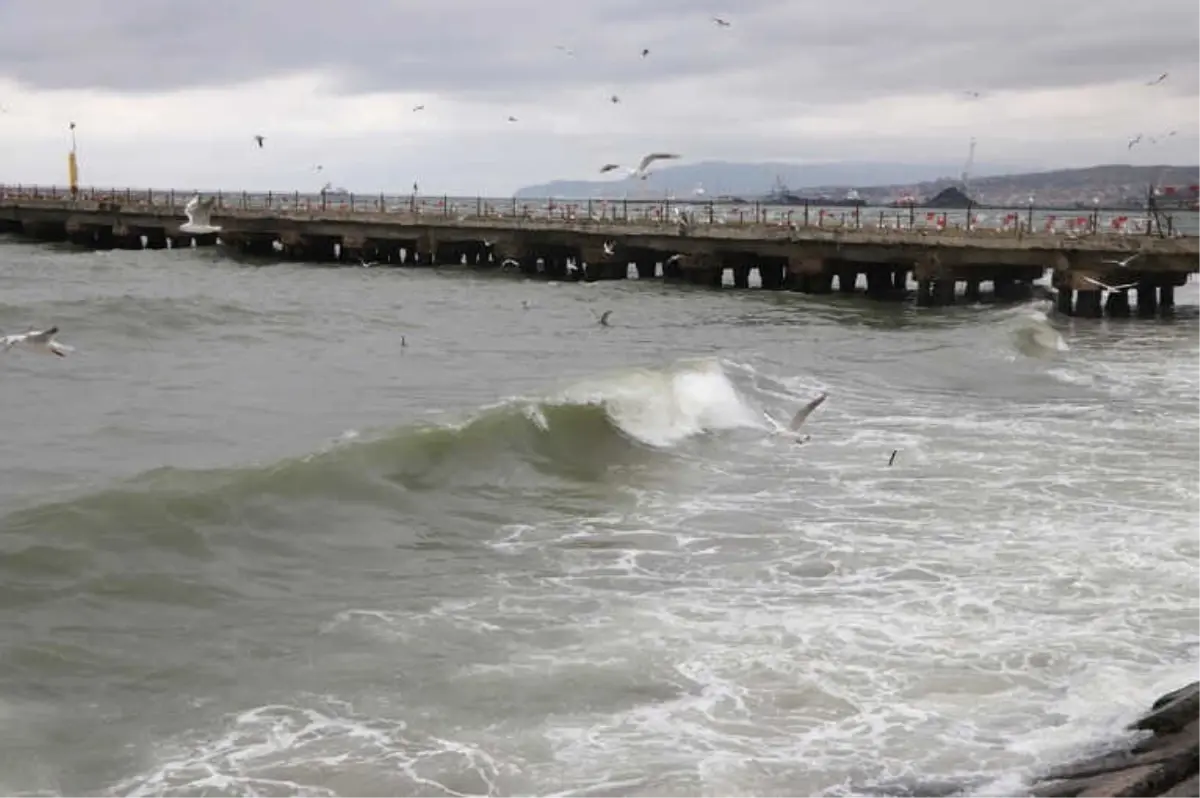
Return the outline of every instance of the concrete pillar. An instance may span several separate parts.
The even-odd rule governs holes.
[[[935,303],[939,305],[953,305],[955,301],[955,279],[946,277],[938,279],[934,281],[933,289],[935,297]]]
[[[1009,302],[1014,301],[1016,294],[1014,286],[1015,281],[1011,278],[1007,277],[1001,277],[993,280],[994,296],[997,302]]]
[[[761,284],[764,289],[773,290],[779,290],[783,288],[785,267],[784,264],[774,261],[760,260],[757,265],[760,277]]]
[[[679,260],[663,262],[661,272],[665,280],[681,280],[684,276],[684,271]]]
[[[1104,305],[1105,315],[1111,318],[1128,318],[1130,314],[1129,296],[1127,291],[1112,291],[1107,294]]]
[[[1174,316],[1175,310],[1174,285],[1167,284],[1159,286],[1159,312],[1162,317],[1170,317]]]
[[[790,290],[808,293],[812,292],[812,275],[792,272],[789,271],[787,285]]]
[[[816,274],[810,274],[808,281],[810,294],[823,295],[831,294],[833,290],[833,273],[824,271]]]
[[[841,268],[837,270],[838,288],[839,292],[845,294],[854,293],[856,289],[857,277],[857,270]]]
[[[867,295],[874,299],[886,299],[894,293],[892,271],[888,269],[873,267],[866,270]]]
[[[749,277],[751,268],[749,264],[740,264],[732,267],[732,272],[734,288],[745,289],[749,287]]]
[[[898,267],[893,269],[893,286],[894,290],[900,293],[905,293],[907,290],[907,281],[908,269],[904,267]]]
[[[648,258],[640,255],[635,264],[635,268],[639,279],[654,279],[657,275],[657,265],[653,258]]]
[[[1139,318],[1152,318],[1156,316],[1158,311],[1158,294],[1157,287],[1152,281],[1144,280],[1138,283],[1137,292],[1137,314]]]
[[[1103,313],[1102,302],[1101,303],[1102,293],[1100,290],[1078,291],[1075,310],[1075,316],[1086,318],[1101,318]]]
[[[1068,286],[1063,286],[1058,288],[1056,303],[1057,312],[1066,316],[1070,316],[1074,315],[1074,291]]]
[[[918,280],[917,297],[917,305],[924,307],[932,306],[934,304],[933,285],[933,281],[926,279]]]
[[[971,279],[966,281],[964,298],[968,303],[976,303],[980,302],[981,294],[981,281],[977,279]]]

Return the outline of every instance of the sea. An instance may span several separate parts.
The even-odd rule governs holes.
[[[1175,320],[1068,320],[1035,305],[925,308],[842,296],[690,287],[653,281],[559,282],[463,267],[355,267],[237,260],[216,248],[97,252],[0,237],[0,331],[55,324],[73,352],[61,359],[17,347],[0,355],[0,793],[8,795],[387,795],[690,796],[1011,794],[1042,768],[1111,741],[1160,694],[1197,676],[1200,484],[1200,299],[1195,281],[1178,290]],[[805,423],[806,444],[781,432],[798,408],[824,391],[829,398]]]

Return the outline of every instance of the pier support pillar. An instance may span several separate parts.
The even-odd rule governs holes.
[[[895,295],[893,275],[891,268],[871,267],[866,270],[867,296],[876,300],[884,300]]]
[[[1015,300],[1017,296],[1015,288],[1015,282],[1012,278],[1006,277],[993,279],[994,298],[998,302],[1011,302]]]
[[[786,264],[773,259],[760,258],[757,265],[762,288],[769,290],[781,290],[784,286],[784,279],[786,268]]]
[[[1078,291],[1075,310],[1075,316],[1086,318],[1101,318],[1103,314],[1102,304],[1101,300],[1102,292],[1098,290]]]
[[[1061,286],[1057,288],[1056,307],[1057,312],[1068,317],[1074,315],[1074,291],[1068,286]]]
[[[1170,317],[1174,316],[1175,310],[1174,285],[1167,284],[1159,286],[1159,314],[1163,317]]]
[[[749,278],[751,267],[747,264],[740,264],[732,267],[733,284],[735,288],[744,289],[749,288]]]
[[[635,268],[639,279],[654,279],[657,275],[657,265],[653,258],[639,257],[635,263]]]
[[[977,279],[966,280],[964,299],[968,302],[974,304],[979,303],[981,298],[981,281]]]
[[[807,274],[797,273],[789,271],[787,278],[787,286],[789,290],[810,293],[812,276]]]
[[[1158,287],[1152,281],[1144,280],[1137,285],[1137,314],[1139,318],[1152,318],[1156,316],[1158,311]]]
[[[1110,291],[1105,299],[1104,307],[1105,315],[1111,318],[1128,318],[1130,314],[1129,296],[1127,291]]]
[[[955,301],[955,280],[950,277],[935,279],[933,287],[935,305],[953,305]]]
[[[839,268],[836,272],[837,276],[839,293],[846,294],[850,294],[855,293],[858,274],[854,269]]]
[[[907,293],[907,281],[908,269],[904,267],[898,267],[894,269],[892,274],[894,290],[901,294]]]
[[[684,270],[680,258],[673,261],[664,261],[662,264],[662,275],[665,280],[680,280],[684,278]],[[651,259],[652,266],[658,265]]]
[[[921,307],[929,307],[934,305],[933,280],[923,279],[918,281],[917,294],[917,305]]]

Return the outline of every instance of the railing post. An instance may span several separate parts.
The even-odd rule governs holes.
[[[386,212],[385,194],[382,191],[379,196],[379,212],[382,213]]]
[[[154,194],[153,189],[147,189],[147,204],[152,206],[154,203]]]
[[[482,199],[481,195],[477,195],[476,217],[483,217],[482,206]]]
[[[248,193],[244,190],[241,194],[240,205],[240,210],[246,210],[248,206]]]
[[[350,212],[352,213],[356,211],[355,204],[355,196],[352,192],[349,196]]]
[[[449,214],[449,210],[448,195],[444,194],[443,199],[443,216],[448,218]]]
[[[624,198],[622,201],[622,216],[624,222],[628,222],[628,199]]]
[[[805,198],[803,207],[804,215],[804,226],[805,228],[809,227],[810,222],[809,215],[810,211],[809,206],[809,200]]]
[[[267,209],[274,209],[274,200],[272,191],[268,191],[266,197]]]

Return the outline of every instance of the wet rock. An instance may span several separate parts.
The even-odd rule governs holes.
[[[1151,735],[1130,746],[1049,770],[1035,781],[1029,794],[1043,798],[1073,798],[1087,796],[1122,798],[1126,796],[1197,796],[1198,776],[1200,769],[1200,681],[1167,694],[1155,701],[1149,713],[1130,725],[1131,730],[1150,731]]]

